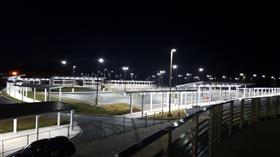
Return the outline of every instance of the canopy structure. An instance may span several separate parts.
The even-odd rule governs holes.
[[[62,102],[38,102],[34,103],[28,103],[8,104],[0,104],[0,120],[3,119],[8,119],[22,117],[24,116],[37,115],[48,113],[52,113],[57,112],[74,110],[76,108],[75,107],[66,103]]]
[[[42,89],[56,89],[63,88],[63,86],[55,85],[49,85],[35,84],[18,84],[20,85],[15,84],[14,86],[25,87],[31,88]]]
[[[243,83],[227,82],[208,82],[200,81],[198,82],[189,83],[185,84],[177,85],[176,88],[179,89],[191,89],[200,87],[204,88],[202,87],[211,87],[209,86],[214,87],[238,87],[236,88],[245,87],[253,84]]]

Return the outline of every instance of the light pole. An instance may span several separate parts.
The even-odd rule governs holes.
[[[72,68],[72,72],[73,78],[75,75],[75,69],[77,68],[74,64]]]
[[[176,49],[172,49],[170,53],[170,67],[169,82],[169,111],[168,116],[172,116],[171,113],[171,93],[172,79],[172,69],[173,65],[172,67],[173,62],[172,64],[173,60],[173,53],[177,52],[176,51]]]
[[[97,73],[96,77],[97,75],[96,86],[96,107],[98,104],[98,92],[99,88],[98,90],[99,80],[99,76],[98,65],[99,63],[102,64],[104,63],[104,59],[103,58],[99,58],[98,60],[97,67]]]
[[[61,60],[60,63],[64,66],[68,65],[67,64],[67,61],[65,60]],[[64,72],[63,73],[63,69],[61,72],[62,72],[62,76]]]
[[[124,80],[124,91],[126,91],[126,71],[130,69],[129,68],[128,66],[124,66],[123,68],[122,66],[122,69],[124,72],[125,77],[124,78],[125,82]]]
[[[264,75],[262,75],[263,81],[263,86],[265,86],[266,82],[265,84],[265,80],[266,76]]]
[[[177,81],[178,77],[177,74],[177,70],[178,66],[176,64],[171,67],[174,69],[175,73],[175,87],[177,85]]]
[[[200,78],[201,76],[200,80],[203,81],[202,73],[204,72],[204,68],[200,67],[199,69],[198,67],[198,71],[200,74]]]
[[[271,76],[271,78],[273,81],[273,88],[274,86],[275,88],[276,80],[274,76]]]

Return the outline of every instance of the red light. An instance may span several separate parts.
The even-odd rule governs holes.
[[[18,72],[16,71],[12,71],[11,74],[13,76],[17,76],[18,74]]]

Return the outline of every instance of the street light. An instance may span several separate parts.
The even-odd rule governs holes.
[[[99,88],[98,90],[99,80],[99,74],[98,76],[99,73],[98,68],[98,64],[97,65],[97,73],[96,77],[97,75],[96,86],[96,105],[98,105],[98,92]],[[99,58],[98,61],[98,63],[102,64],[104,63],[104,59],[103,58]]]
[[[171,93],[172,79],[172,70],[173,64],[172,66],[173,62],[172,64],[173,60],[173,53],[177,52],[176,51],[176,49],[172,49],[170,53],[170,69],[169,73],[170,71],[169,76],[169,111],[168,116],[172,116],[171,113]]]
[[[67,61],[66,60],[62,60],[61,63],[62,65],[66,65],[67,63]]]
[[[175,64],[171,67],[173,68],[175,72],[175,77],[176,75],[175,80],[175,87],[177,84],[177,78],[178,80],[177,71],[178,65]]]
[[[72,73],[74,78],[75,75],[75,69],[77,68],[74,64],[72,68],[73,69]]]
[[[276,81],[275,77],[273,76],[271,76],[271,79],[273,79],[273,87],[275,87]]]
[[[204,72],[204,68],[200,67],[199,69],[198,67],[198,72],[200,73]],[[203,80],[202,81],[202,77],[203,79],[202,74],[200,74],[200,77],[199,77],[202,82]]]
[[[123,67],[122,68],[123,72],[124,70],[125,76],[124,81],[125,79],[124,84],[124,91],[126,91],[126,71],[129,70],[129,67],[125,66]]]
[[[98,61],[98,62],[102,64],[103,62],[104,64],[104,59],[103,58],[99,58]]]
[[[266,76],[264,75],[262,75],[263,81],[263,86],[267,85],[266,84],[266,78],[265,80]]]

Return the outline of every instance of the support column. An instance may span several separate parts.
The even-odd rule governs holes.
[[[133,112],[133,94],[130,94],[130,114],[134,113]]]
[[[162,111],[162,115],[163,113],[163,91],[161,94],[161,99],[160,103]]]
[[[239,97],[239,88],[240,87],[236,86],[236,99],[240,98]]]
[[[212,99],[212,86],[209,86],[209,93],[208,97],[209,105],[211,103]]]
[[[44,92],[44,100],[46,103],[47,99],[47,89],[45,87]]]
[[[71,110],[70,113],[70,125],[69,123],[70,127],[70,130],[73,130],[73,124],[74,114],[74,110]]]
[[[57,114],[57,126],[60,126],[61,118],[61,113],[59,111]]]
[[[231,86],[229,86],[228,89],[228,94],[229,92],[228,98],[230,101],[231,97]]]
[[[185,93],[184,96],[184,104],[187,105],[187,93]]]
[[[24,100],[24,89],[25,88],[21,87],[21,91],[22,101]]]
[[[38,141],[39,137],[39,115],[36,115],[35,120],[35,128],[36,138]]]
[[[222,86],[220,86],[219,91],[219,98],[221,102],[222,100]]]
[[[166,102],[166,107],[168,107],[169,103],[169,92],[167,92],[167,94],[166,99],[167,97]]]
[[[150,93],[150,110],[154,109],[153,108],[152,106],[153,104],[153,95],[154,94]]]
[[[13,133],[17,133],[17,119],[13,119]]]
[[[141,105],[142,107],[141,116],[143,119],[144,113],[144,93],[142,93],[141,98]]]
[[[36,88],[34,88],[33,98],[33,102],[35,102],[36,98]]]
[[[197,97],[198,99],[197,98],[197,103],[201,102],[201,87],[199,85],[198,90]]]
[[[25,96],[28,97],[28,88],[26,86],[25,91]]]

